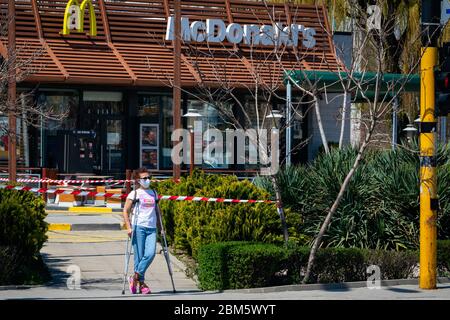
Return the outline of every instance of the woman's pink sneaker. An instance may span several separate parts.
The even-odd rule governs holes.
[[[150,294],[151,292],[151,290],[144,282],[140,287],[141,294]]]
[[[135,280],[133,276],[130,276],[128,280],[129,280],[129,287],[130,291],[132,294],[136,294],[137,291],[136,284]]]

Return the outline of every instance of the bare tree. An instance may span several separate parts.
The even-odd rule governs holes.
[[[353,7],[357,28],[353,31],[360,33],[360,45],[353,48],[355,54],[361,58],[353,61],[351,68],[337,73],[345,96],[350,92],[356,95],[361,95],[367,108],[362,120],[365,127],[365,137],[358,149],[356,157],[350,170],[341,184],[339,191],[324,220],[313,242],[303,283],[309,282],[317,251],[322,244],[322,240],[345,193],[368,148],[372,142],[380,121],[393,109],[395,99],[402,93],[413,72],[417,71],[421,59],[412,62],[403,77],[387,82],[383,80],[389,62],[387,52],[393,51],[392,43],[386,40],[394,32],[392,20],[396,17],[385,17],[379,29],[366,30],[368,18],[365,8]],[[386,0],[378,0],[377,4],[380,8],[385,4]],[[354,71],[358,68],[359,72]]]
[[[271,49],[261,50],[259,46],[247,45],[215,44],[214,48],[208,43],[188,42],[181,38],[183,45],[183,60],[195,76],[197,83],[195,88],[180,88],[188,95],[213,107],[220,115],[225,123],[234,129],[245,131],[255,129],[255,135],[249,136],[250,141],[259,148],[260,159],[270,159],[278,165],[285,163],[287,154],[300,149],[308,143],[310,137],[292,146],[290,150],[286,150],[286,155],[274,157],[274,149],[271,141],[271,152],[266,148],[262,142],[267,140],[267,130],[274,126],[280,134],[286,131],[288,126],[292,126],[294,119],[277,122],[272,120],[275,110],[280,114],[286,114],[286,109],[290,108],[297,120],[303,121],[313,107],[320,125],[320,113],[318,105],[319,101],[314,92],[303,89],[305,96],[309,94],[310,100],[303,97],[293,102],[288,102],[285,95],[280,94],[285,88],[282,63],[288,58],[290,68],[297,70],[304,67],[303,53],[297,52],[293,60],[291,50],[283,46],[277,46],[277,39],[271,38],[274,45]],[[275,194],[278,212],[282,221],[284,240],[288,241],[288,234],[279,184],[276,174],[277,170],[265,170],[270,177]],[[164,84],[171,87],[175,86],[170,74],[165,74]],[[148,65],[155,73],[164,74],[164,71],[156,69],[149,60]],[[243,66],[247,77],[235,78],[232,74],[241,74]],[[254,166],[263,171],[266,161],[261,161]],[[321,131],[326,152],[329,152],[323,128]],[[255,14],[255,21],[265,24]],[[277,17],[275,24],[281,22],[282,17]],[[241,160],[245,159],[245,155],[237,155]],[[161,42],[162,47],[167,45]]]
[[[33,100],[34,90],[28,91],[21,91],[12,105],[8,102],[8,88],[9,76],[8,69],[13,68],[16,84],[25,81],[30,77],[46,67],[41,61],[41,56],[46,53],[44,47],[35,47],[31,44],[25,41],[17,41],[16,50],[12,52],[1,45],[0,68],[0,116],[6,117],[10,115],[21,121],[23,132],[16,132],[0,121],[0,135],[9,137],[14,139],[21,136],[26,144],[26,126],[42,127],[48,120],[59,121],[64,119],[68,114],[68,110],[56,110],[55,108],[40,105]],[[0,39],[3,43],[7,43],[7,32],[8,22],[6,16],[0,17]]]
[[[308,282],[314,265],[316,255],[325,234],[353,177],[370,145],[374,142],[374,138],[378,127],[386,115],[392,111],[396,100],[402,93],[412,74],[418,71],[420,59],[410,60],[408,65],[403,64],[404,76],[388,82],[384,81],[384,75],[389,71],[392,64],[390,60],[390,53],[397,52],[401,43],[393,43],[392,36],[395,31],[395,16],[383,18],[379,28],[367,30],[368,23],[373,17],[368,14],[367,8],[363,8],[353,1],[349,0],[353,5],[349,13],[353,22],[355,37],[359,39],[353,46],[353,60],[350,66],[346,67],[343,62],[328,66],[328,71],[334,73],[337,79],[335,83],[324,83],[320,78],[311,81],[303,68],[295,69],[287,68],[281,63],[283,70],[299,93],[311,97],[316,111],[319,129],[323,140],[325,139],[320,119],[320,112],[317,97],[322,94],[327,95],[327,90],[336,86],[341,88],[344,103],[341,122],[341,130],[339,142],[339,148],[343,147],[343,134],[345,127],[344,123],[347,117],[347,100],[350,94],[361,97],[367,110],[362,113],[361,121],[365,128],[364,137],[358,148],[356,157],[351,168],[341,184],[337,195],[326,215],[313,242],[303,283]],[[275,25],[276,20],[270,9],[270,4],[265,1],[267,10]],[[377,0],[376,5],[380,8],[387,4],[388,0]],[[332,36],[326,26],[322,25],[323,29],[330,39]],[[281,54],[276,53],[280,62],[284,59]],[[296,59],[300,60],[305,57],[299,55]],[[420,42],[419,34],[415,41]],[[324,142],[325,152],[327,149],[326,142]],[[317,19],[321,21],[318,13]],[[298,79],[300,74],[302,81]],[[337,51],[343,48],[336,48]]]

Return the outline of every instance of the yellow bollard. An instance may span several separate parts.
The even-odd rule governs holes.
[[[436,289],[437,267],[437,190],[436,165],[436,134],[435,103],[435,87],[434,68],[437,63],[437,47],[422,48],[423,55],[421,62],[421,72],[420,127],[420,161],[421,165],[420,170],[420,272],[419,285],[421,289]]]

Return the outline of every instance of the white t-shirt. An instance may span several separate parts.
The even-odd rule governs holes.
[[[149,195],[145,190],[141,189],[137,189],[136,200],[140,200],[136,204],[133,211],[132,222],[132,227],[135,223],[136,215],[137,219],[136,225],[149,228],[156,228],[157,224],[156,207],[156,203],[153,191],[147,190],[151,193]],[[128,199],[133,200],[135,195],[135,191],[131,191],[127,198]]]

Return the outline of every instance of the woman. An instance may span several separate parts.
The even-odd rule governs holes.
[[[133,177],[139,187],[128,195],[125,204],[123,212],[124,221],[128,231],[128,236],[132,238],[132,242],[134,253],[134,275],[129,277],[129,284],[131,293],[141,292],[143,294],[148,294],[152,292],[145,282],[145,273],[155,257],[157,232],[157,193],[149,188],[150,184],[150,176],[146,168],[141,168],[134,171]],[[129,214],[134,202],[133,212],[132,221],[130,225]]]

